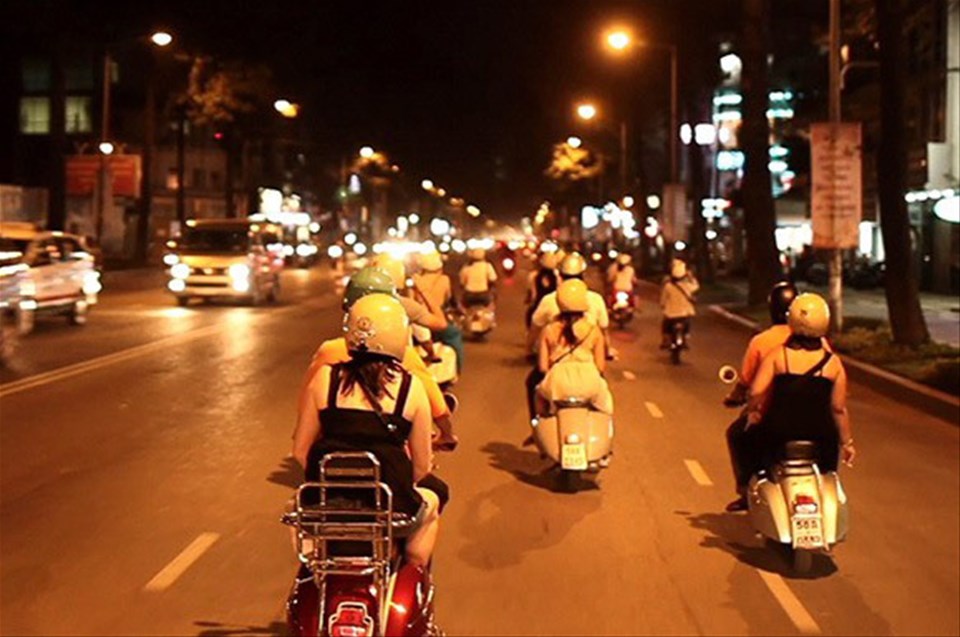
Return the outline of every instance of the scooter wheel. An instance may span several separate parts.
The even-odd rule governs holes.
[[[560,476],[560,485],[563,492],[570,493],[574,493],[578,491],[580,480],[580,472],[576,471],[566,470],[561,469]]]
[[[813,554],[811,551],[803,549],[793,549],[793,569],[796,574],[805,574],[809,572],[812,566]]]

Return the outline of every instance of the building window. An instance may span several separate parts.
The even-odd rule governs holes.
[[[206,189],[206,172],[202,169],[194,169],[192,177],[192,184],[193,188],[198,189]]]
[[[50,102],[49,98],[43,97],[25,97],[20,99],[20,131],[24,134],[50,134]]]
[[[166,186],[167,190],[179,190],[178,175],[177,168],[173,168],[169,168],[167,172],[166,182]]]
[[[91,110],[91,97],[71,96],[66,98],[65,109],[65,129],[67,133],[89,133],[92,131]]]
[[[23,62],[22,69],[22,78],[23,88],[25,92],[42,92],[49,91],[51,87],[51,66],[48,61],[33,59],[28,59]]]
[[[210,185],[211,189],[219,190],[224,186],[223,181],[221,177],[221,173],[217,171],[210,171]]]
[[[68,65],[64,70],[66,90],[81,92],[93,90],[94,86],[94,79],[92,66],[88,63],[79,62],[74,64]]]

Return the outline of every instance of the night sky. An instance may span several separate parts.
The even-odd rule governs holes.
[[[31,7],[24,28],[42,33],[68,26],[73,37],[98,42],[165,27],[176,34],[178,46],[216,56],[265,63],[272,69],[279,92],[303,104],[301,124],[326,164],[339,165],[339,158],[366,144],[385,150],[415,184],[425,176],[503,218],[516,219],[531,212],[548,191],[541,174],[548,161],[551,145],[572,133],[586,133],[573,116],[573,105],[580,96],[597,99],[612,127],[622,117],[634,127],[664,117],[667,101],[667,56],[653,52],[627,61],[610,59],[601,48],[601,35],[607,24],[631,24],[638,35],[666,42],[684,38],[692,20],[716,19],[699,10],[718,11],[720,4],[693,0],[639,0],[635,2],[516,0],[354,2],[325,0],[254,3],[222,0],[166,0],[162,2],[70,2],[45,0],[17,1]]]

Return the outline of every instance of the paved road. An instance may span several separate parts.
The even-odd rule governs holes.
[[[441,457],[440,472],[452,486],[454,498],[444,518],[436,562],[440,622],[453,635],[714,634],[960,634],[960,429],[910,410],[861,385],[853,385],[851,406],[861,459],[844,477],[852,508],[852,534],[830,562],[818,560],[810,578],[793,578],[781,557],[752,536],[744,517],[720,512],[731,492],[722,433],[732,415],[718,406],[725,389],[715,378],[720,363],[738,360],[748,334],[706,315],[698,319],[690,358],[676,369],[655,348],[657,316],[649,299],[639,320],[615,337],[623,356],[609,373],[617,405],[617,457],[595,486],[577,494],[555,493],[553,475],[533,451],[519,445],[525,435],[520,291],[509,283],[500,304],[500,326],[487,343],[468,345],[467,373],[457,388],[463,404],[457,423],[463,443],[455,455]],[[108,291],[84,329],[50,323],[22,342],[12,369],[0,373],[0,631],[4,634],[282,634],[282,606],[296,565],[278,515],[298,475],[287,458],[297,385],[314,343],[336,333],[339,323],[338,300],[324,270],[285,273],[285,301],[278,307],[197,306],[182,311],[157,290]]]

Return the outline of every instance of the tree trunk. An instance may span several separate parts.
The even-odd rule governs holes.
[[[772,286],[782,278],[775,238],[776,221],[769,168],[769,124],[766,114],[768,103],[768,89],[767,72],[769,0],[744,0],[742,44],[742,89],[743,95],[741,140],[745,158],[742,194],[747,242],[747,259],[749,286],[748,302],[755,305],[764,302]]]
[[[917,264],[913,254],[910,223],[905,198],[907,164],[904,97],[906,81],[905,55],[902,30],[902,3],[898,0],[876,0],[878,38],[880,46],[881,122],[881,136],[877,157],[878,192],[880,207],[880,222],[886,258],[886,274],[885,287],[889,319],[894,340],[904,345],[917,346],[930,339],[920,303]]]

